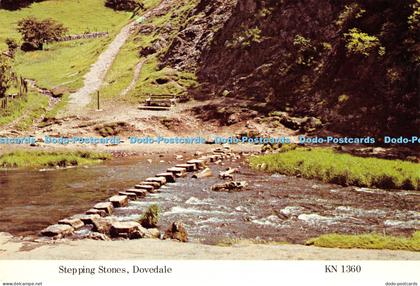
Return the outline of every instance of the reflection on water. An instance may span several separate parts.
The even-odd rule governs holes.
[[[157,163],[151,164],[147,162],[147,158],[139,157],[130,159],[124,158],[115,159],[100,165],[60,170],[42,171],[34,170],[0,171],[0,231],[5,231],[17,235],[26,235],[36,233],[47,225],[52,224],[65,217],[78,213],[83,213],[97,202],[107,198],[118,190],[126,188],[138,183],[140,179],[165,169],[170,164],[166,163]]]

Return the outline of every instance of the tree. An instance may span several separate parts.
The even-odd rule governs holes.
[[[144,4],[140,2],[137,0],[106,0],[105,5],[107,7],[111,8],[115,10],[130,11],[137,11],[141,9],[144,9]]]
[[[68,29],[58,22],[50,18],[43,20],[39,20],[32,16],[19,20],[17,30],[21,33],[24,43],[22,46],[22,49],[27,50],[42,50],[44,43],[48,43],[57,40],[63,36],[68,30]]]
[[[4,98],[7,90],[8,90],[12,81],[13,75],[12,69],[10,61],[10,58],[1,54],[0,55],[0,98]]]
[[[0,8],[11,10],[16,10],[25,7],[29,5],[33,2],[40,2],[43,0],[0,0]]]

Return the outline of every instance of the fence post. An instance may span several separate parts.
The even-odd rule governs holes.
[[[97,110],[100,110],[100,93],[101,92],[97,91]]]

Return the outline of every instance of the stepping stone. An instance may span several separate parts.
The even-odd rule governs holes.
[[[144,190],[149,191],[147,192],[152,192],[156,189],[153,186],[149,185],[137,185],[136,184],[135,189]]]
[[[128,221],[130,222],[113,222],[111,225],[110,231],[110,235],[113,237],[128,237],[133,233],[140,228],[140,224],[136,222],[132,221]]]
[[[92,231],[98,232],[104,234],[109,234],[112,222],[108,219],[100,218],[96,218],[98,219],[93,219],[93,226]]]
[[[109,199],[110,202],[112,203],[113,207],[117,208],[124,207],[128,205],[128,198],[129,197],[125,196],[117,195],[119,196],[114,196]]]
[[[128,199],[132,200],[136,200],[137,199],[137,195],[135,193],[131,192],[128,192],[123,191],[119,192],[119,195],[123,196],[127,196],[128,198]]]
[[[68,225],[74,228],[75,229],[79,229],[84,226],[84,224],[80,219],[72,218],[67,218],[59,221],[58,224]]]
[[[193,164],[195,165],[197,169],[204,169],[206,167],[205,164],[204,160],[195,159],[187,161],[188,164]]]
[[[213,150],[213,153],[223,154],[227,151],[225,149],[217,148]]]
[[[187,170],[185,171],[192,172],[197,170],[197,168],[195,164],[194,164],[180,164],[176,165],[176,167],[180,168],[184,168]]]
[[[202,156],[197,159],[200,160],[204,161],[204,163],[208,163],[211,162],[210,156]]]
[[[98,214],[78,214],[71,217],[72,218],[76,218],[81,220],[85,225],[87,224],[91,224],[93,223],[93,219],[102,217]]]
[[[133,194],[137,197],[135,198],[143,198],[147,196],[148,191],[143,189],[130,189],[126,190],[126,193]]]
[[[56,225],[51,225],[41,231],[41,235],[47,236],[50,237],[54,237],[58,236],[62,237],[69,234],[73,233],[74,229],[74,228],[69,225],[65,224],[54,224]]]
[[[148,178],[144,181],[149,182],[156,182],[160,183],[161,186],[166,184],[167,182],[165,177],[150,177],[152,178]]]
[[[170,172],[165,172],[167,173],[161,173],[156,175],[156,177],[163,177],[165,178],[167,182],[172,183],[176,182],[175,181],[175,176],[174,174]]]
[[[160,186],[160,183],[156,182],[148,182],[144,181],[139,184],[140,185],[147,185],[152,186],[156,189],[160,188],[161,184]]]
[[[112,214],[113,210],[113,204],[110,202],[100,202],[102,203],[97,203],[94,207],[94,208],[99,210],[103,210],[108,214]]]
[[[86,214],[91,215],[95,215],[95,214],[100,216],[103,217],[107,216],[108,214],[103,210],[93,209],[89,209],[86,213]]]
[[[167,172],[173,173],[176,177],[183,177],[187,175],[186,173],[186,169],[185,168],[173,167],[168,169],[167,168]]]

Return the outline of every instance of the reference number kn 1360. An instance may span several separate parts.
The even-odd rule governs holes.
[[[324,272],[327,273],[360,273],[362,269],[360,265],[325,265],[324,268]]]

